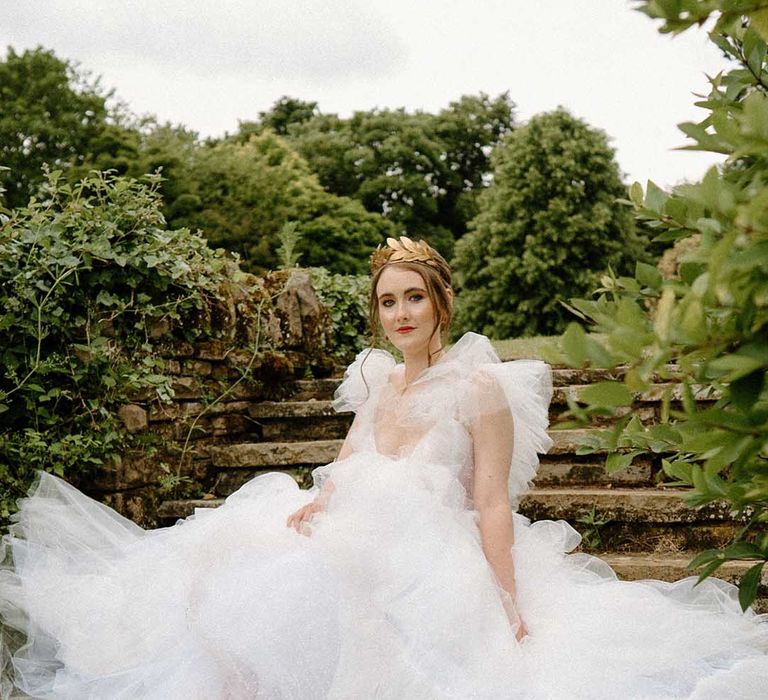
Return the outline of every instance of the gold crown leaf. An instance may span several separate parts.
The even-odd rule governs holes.
[[[378,247],[371,257],[371,268],[374,273],[382,266],[390,262],[417,262],[435,267],[439,267],[432,250],[424,240],[415,241],[405,236],[401,236],[399,240],[389,237],[386,248]]]

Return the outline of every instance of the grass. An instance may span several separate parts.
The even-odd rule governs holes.
[[[523,338],[499,340],[492,340],[491,342],[502,360],[525,359],[547,359],[546,354],[547,350],[552,351],[558,351],[560,347],[560,336],[535,336]]]

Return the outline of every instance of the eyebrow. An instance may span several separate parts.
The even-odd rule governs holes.
[[[425,289],[418,287],[411,287],[406,289],[404,293],[405,294],[416,291],[426,293]],[[394,296],[394,293],[390,292],[385,292],[377,296],[380,299],[386,296]]]

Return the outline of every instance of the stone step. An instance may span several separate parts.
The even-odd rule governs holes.
[[[684,491],[661,489],[584,489],[564,488],[558,489],[534,488],[523,497],[519,511],[532,520],[557,520],[562,519],[574,522],[594,508],[596,515],[604,520],[629,523],[678,524],[692,525],[697,524],[732,523],[733,519],[724,504],[716,503],[697,509],[689,508],[681,498]],[[220,498],[210,499],[168,500],[161,505],[162,517],[184,517],[196,508],[218,507],[224,500]]]
[[[337,377],[290,381],[283,385],[284,398],[294,401],[302,401],[310,399],[325,400],[332,398],[334,392],[340,383],[344,368],[340,368]],[[554,387],[566,387],[574,385],[587,385],[601,381],[624,379],[625,369],[620,367],[611,370],[599,369],[579,369],[559,367],[553,367],[552,374]],[[667,365],[666,370],[674,374],[676,367],[672,365]],[[515,359],[503,357],[502,360]]]
[[[288,419],[338,415],[332,407],[332,400],[326,399],[310,398],[306,400],[297,400],[293,397],[292,400],[280,401],[267,401],[251,404],[248,410],[249,415],[255,419]],[[668,393],[670,400],[678,402],[682,400],[682,385],[673,383],[655,384],[646,391],[635,394],[635,399],[638,404],[659,403]],[[563,407],[567,405],[567,399],[579,400],[589,385],[578,384],[555,388],[552,400],[552,406]],[[698,401],[716,400],[707,387],[697,387],[694,391],[694,397]]]
[[[317,465],[326,464],[334,460],[340,449],[343,441],[339,439],[309,441],[246,443],[210,448],[211,463],[218,468],[248,468],[271,469],[277,467],[300,465]]]
[[[603,519],[625,522],[654,523],[704,523],[733,522],[725,503],[714,503],[695,509],[686,505],[682,497],[686,491],[679,489],[640,488],[635,489],[605,488],[539,488],[533,489],[524,496],[520,511],[533,520],[547,519],[575,521],[584,514],[594,510]]]
[[[600,486],[606,488],[648,487],[654,484],[654,473],[650,460],[640,459],[629,467],[614,474],[607,474],[600,458],[578,457],[566,457],[564,461],[558,456],[551,457],[545,456],[539,468],[535,483],[539,487],[591,487]],[[248,481],[258,475],[270,471],[278,471],[290,474],[303,489],[312,485],[311,471],[317,466],[328,462],[322,461],[288,466],[280,465],[269,467],[216,467],[215,479],[210,492],[217,496],[226,497],[238,489]]]
[[[569,455],[564,458],[556,455],[544,455],[541,460],[534,483],[536,488],[579,486],[599,486],[604,488],[625,487],[650,487],[654,485],[654,470],[650,459],[639,457],[628,467],[612,474],[606,472],[601,455],[576,457]]]
[[[721,505],[714,505],[696,510],[687,507],[681,497],[682,492],[645,488],[632,489],[612,488],[534,488],[521,501],[520,512],[533,520],[566,520],[582,535],[584,548],[603,551],[669,553],[683,551],[698,551],[726,546],[739,531],[741,524],[732,520],[727,510]],[[208,500],[167,501],[159,509],[160,518],[167,522],[190,515],[195,508],[216,507],[224,501],[220,498]],[[239,485],[248,479],[230,481],[231,485]]]
[[[238,468],[242,467],[255,468],[268,468],[304,464],[324,464],[333,460],[341,447],[342,439],[306,441],[245,443],[210,448],[211,463],[216,467]],[[551,455],[574,455],[581,441],[592,431],[588,429],[575,429],[571,430],[554,430],[549,432],[554,444],[548,453]]]
[[[668,553],[684,550],[698,551],[726,546],[737,534],[742,524],[733,520],[725,504],[711,504],[700,509],[693,509],[687,506],[681,497],[685,491],[653,488],[536,488],[526,494],[520,505],[520,512],[533,520],[567,520],[583,537],[585,546],[606,551],[622,552],[633,551]]]

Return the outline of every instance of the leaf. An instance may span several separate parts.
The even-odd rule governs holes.
[[[636,265],[635,277],[642,286],[656,290],[660,288],[663,281],[662,276],[658,269],[654,266],[638,261]]]
[[[662,294],[657,307],[654,322],[654,329],[658,338],[665,343],[669,338],[672,315],[675,301],[675,294],[673,288],[668,286],[663,289]]]
[[[660,188],[653,182],[649,180],[647,184],[646,197],[645,201],[647,208],[658,214],[662,214],[665,203],[670,196]]]
[[[627,406],[632,404],[632,395],[623,383],[615,381],[603,381],[588,386],[581,392],[580,399],[583,402],[598,406],[605,406],[609,407],[622,406]]]
[[[758,546],[752,543],[740,541],[730,545],[723,550],[723,554],[727,560],[735,560],[753,558],[763,558],[763,552]]]
[[[742,411],[749,411],[759,399],[765,383],[766,372],[761,369],[739,378],[731,382],[730,387],[730,394],[733,404]]]
[[[636,456],[644,452],[641,450],[634,450],[627,453],[622,453],[616,452],[609,454],[606,460],[605,467],[606,471],[610,474],[612,474],[628,467]]]
[[[742,577],[739,586],[739,600],[742,610],[746,611],[756,598],[762,572],[765,562],[763,561],[750,568]]]
[[[759,35],[764,41],[768,42],[768,9],[761,9],[749,14],[750,21],[750,25]]]
[[[697,584],[700,583],[715,572],[719,568],[720,568],[725,561],[724,559],[715,559],[704,566],[698,577]]]
[[[561,338],[561,346],[569,364],[576,366],[580,366],[584,364],[587,358],[586,343],[586,333],[579,323],[571,322]]]
[[[634,182],[629,188],[629,197],[632,203],[636,206],[642,206],[644,197],[643,189],[639,182]]]
[[[728,372],[725,381],[732,381],[751,374],[765,366],[765,360],[739,352],[730,354],[723,355],[712,360],[708,366],[713,369],[721,371]]]

